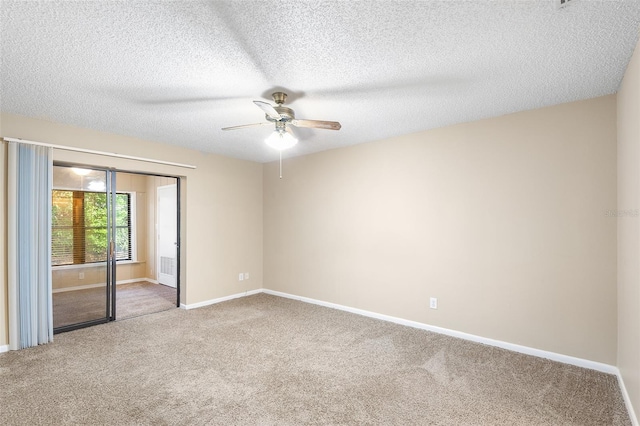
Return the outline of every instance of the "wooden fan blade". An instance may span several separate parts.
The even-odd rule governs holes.
[[[241,125],[228,127],[222,128],[223,131],[240,129],[244,128],[260,126],[267,125],[273,125],[273,123],[268,122],[264,122],[262,123],[258,123]]]
[[[268,116],[277,121],[281,121],[281,117],[280,115],[275,109],[273,106],[266,102],[260,101],[253,101],[256,105],[264,111]]]
[[[294,119],[289,123],[298,127],[303,127],[324,129],[333,130],[340,130],[341,126],[340,122],[328,121],[314,120],[298,119]]]

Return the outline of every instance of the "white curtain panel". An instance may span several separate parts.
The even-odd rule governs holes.
[[[52,148],[9,142],[8,171],[8,249],[9,307],[9,337],[10,349],[15,350],[47,343],[53,340],[52,286],[51,271],[51,202],[52,180]]]

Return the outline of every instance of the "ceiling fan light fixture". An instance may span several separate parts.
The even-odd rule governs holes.
[[[298,141],[293,135],[286,131],[280,129],[276,129],[265,139],[265,143],[269,146],[280,151],[291,148],[296,145]]]

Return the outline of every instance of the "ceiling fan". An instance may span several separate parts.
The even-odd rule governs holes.
[[[270,146],[280,151],[292,147],[298,142],[288,125],[300,127],[334,130],[339,130],[341,126],[340,122],[302,119],[296,119],[294,110],[283,105],[287,98],[287,94],[283,92],[274,92],[272,96],[277,106],[273,106],[267,102],[259,101],[253,101],[256,105],[264,111],[267,122],[235,126],[222,128],[223,131],[266,125],[275,124],[275,131],[264,141]]]

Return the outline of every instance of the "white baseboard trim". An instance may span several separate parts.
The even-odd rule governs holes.
[[[180,307],[187,310],[198,308],[238,298],[252,295],[264,292],[262,289],[255,289],[257,290],[252,290],[240,293],[233,294],[231,295],[199,302],[192,304],[185,304],[181,303]]]
[[[615,375],[619,373],[617,367],[611,365],[570,356],[529,347],[497,340],[458,331],[382,314],[328,302],[267,289],[263,289],[264,293],[272,295],[296,300],[349,312],[369,317],[429,331],[509,350],[525,354],[548,359],[559,362]]]
[[[54,289],[52,291],[53,294],[72,291],[82,290],[96,288],[105,287],[105,283],[95,283],[97,284],[92,284],[77,286]]]
[[[60,288],[52,290],[52,293],[56,293],[88,289],[95,288],[105,287],[105,283],[96,283],[92,284],[77,286]],[[131,279],[116,281],[116,285],[120,285],[143,281],[149,282],[155,284],[159,284],[159,282],[155,280],[147,278],[140,278],[136,279]]]
[[[9,351],[9,345],[0,345],[0,353],[4,353]]]
[[[637,416],[632,405],[630,397],[628,393],[621,374],[618,369],[617,374],[618,383],[630,418],[631,422],[633,426],[640,426],[640,424]]]

